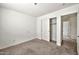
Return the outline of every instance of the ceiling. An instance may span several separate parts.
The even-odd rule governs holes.
[[[34,3],[22,3],[24,4],[20,3],[0,3],[0,6],[3,7],[7,8],[18,11],[24,13],[25,13],[32,16],[38,17],[42,15],[50,13],[61,9],[65,8],[69,6],[74,5],[74,3],[37,3],[37,5],[34,5]]]

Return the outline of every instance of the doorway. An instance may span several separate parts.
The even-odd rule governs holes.
[[[57,27],[57,20],[55,16],[54,18],[50,18],[50,42],[56,43],[56,39],[57,39],[56,35]]]
[[[62,30],[62,46],[66,47],[64,48],[73,49],[76,53],[74,54],[77,54],[77,13],[74,13],[72,14],[61,16],[61,20],[62,26],[61,24],[62,28],[61,27]]]

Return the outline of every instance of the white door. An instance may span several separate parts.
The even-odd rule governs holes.
[[[52,18],[51,21],[52,19],[50,27],[51,26],[52,27],[50,31],[51,35],[50,34],[52,41],[56,41],[57,36],[56,38],[57,33],[56,35],[57,29],[56,18]]]
[[[56,41],[56,25],[53,25],[52,28],[52,40],[55,41]]]
[[[79,12],[78,10],[77,17],[77,51],[79,55]]]
[[[41,24],[41,36],[43,40],[49,41],[49,19],[42,19]]]
[[[69,38],[70,29],[70,25],[69,21],[64,21],[63,24],[63,39],[69,39],[70,37]]]

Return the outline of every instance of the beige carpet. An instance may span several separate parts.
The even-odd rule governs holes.
[[[67,45],[65,45],[66,43],[62,45],[61,47],[59,47],[57,45],[51,42],[48,42],[43,40],[35,39],[27,42],[24,42],[24,43],[15,46],[10,47],[0,50],[0,55],[75,55],[76,54],[76,51],[74,50],[74,48],[73,48],[74,46],[72,46],[72,44],[70,46],[69,43],[71,43],[69,42],[69,43],[67,42]],[[69,45],[69,46],[68,46]]]

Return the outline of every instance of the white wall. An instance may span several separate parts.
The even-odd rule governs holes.
[[[0,8],[0,49],[3,48],[14,45],[20,43],[31,40],[32,39],[36,38],[36,18],[31,16],[29,16],[26,14],[21,13],[16,11],[4,8]]]
[[[50,37],[49,30],[49,19],[55,17],[57,17],[57,45],[59,45],[60,47],[61,43],[61,38],[62,40],[61,33],[61,16],[64,15],[71,14],[77,12],[78,7],[79,9],[79,4],[73,6],[71,6],[58,11],[54,12],[41,16],[36,19],[38,19],[37,22],[38,22],[37,27],[37,37],[40,38],[41,34],[40,34],[41,22],[40,24],[41,21],[39,20],[42,20],[46,22],[43,27],[42,25],[42,28],[44,28],[44,30],[45,34],[43,34],[44,38],[44,40],[45,40],[49,41]]]

